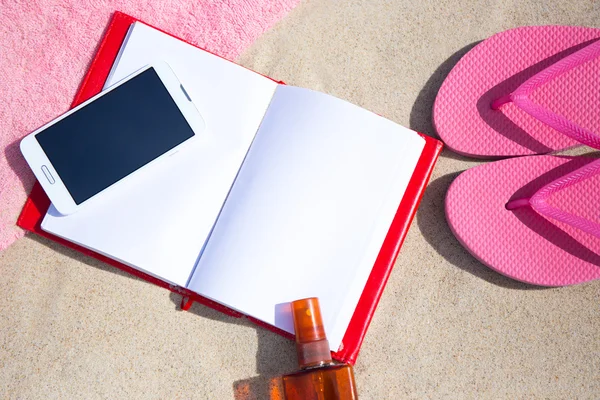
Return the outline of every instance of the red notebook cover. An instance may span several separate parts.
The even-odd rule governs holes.
[[[334,359],[351,364],[355,363],[360,347],[410,225],[427,184],[436,161],[442,148],[441,142],[422,134],[426,142],[425,147],[379,253],[344,337],[339,350],[332,353]],[[240,317],[244,315],[181,287],[171,285],[156,278],[104,256],[48,233],[41,229],[41,223],[50,205],[50,201],[37,181],[17,222],[20,227],[45,237],[109,264],[152,283],[182,295],[182,309],[187,310],[195,301],[231,316]],[[115,12],[95,57],[72,103],[73,108],[101,91],[130,25],[138,19],[119,12]],[[245,316],[256,324],[288,337],[293,337],[288,333],[251,317]]]

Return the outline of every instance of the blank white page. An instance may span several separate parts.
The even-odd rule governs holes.
[[[277,85],[271,80],[235,64],[215,56],[141,23],[135,23],[130,30],[106,86],[118,81],[155,60],[162,60],[168,63],[183,85],[206,122],[207,130],[195,140],[167,159],[142,171],[119,189],[107,192],[102,199],[72,215],[62,217],[51,207],[43,222],[43,229],[167,281],[182,286],[186,284],[269,104]]]
[[[279,86],[190,282],[189,288],[199,293],[289,332],[293,332],[292,322],[282,304],[301,298],[316,296],[320,298],[326,329],[332,350],[338,349],[374,263],[424,146],[424,139],[414,132],[359,107],[325,94],[290,86]]]

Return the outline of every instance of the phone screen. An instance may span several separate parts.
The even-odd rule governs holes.
[[[154,69],[150,68],[36,135],[37,140],[77,205],[81,203],[165,153],[194,136],[193,131]]]

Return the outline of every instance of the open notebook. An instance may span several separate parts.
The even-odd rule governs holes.
[[[398,210],[410,180],[412,196],[420,197],[440,147],[431,145],[426,161],[419,161],[427,140],[416,133],[354,105],[319,92],[283,85],[204,51],[138,21],[129,27],[106,82],[105,88],[155,60],[164,60],[171,66],[205,120],[207,132],[173,156],[130,179],[130,183],[107,193],[101,202],[64,217],[51,206],[42,221],[43,230],[150,275],[175,287],[180,287],[283,330],[294,332],[286,303],[299,298],[319,296],[332,351],[338,351],[360,301],[379,254],[392,226],[398,236],[386,245],[394,258],[419,198],[409,198],[411,212],[397,228]],[[18,223],[37,232],[31,198]],[[385,272],[374,287],[363,307],[374,307],[387,277]],[[419,163],[422,183],[410,179]],[[373,308],[367,309],[367,321],[358,321],[366,330]],[[131,17],[118,14],[115,20],[132,21]],[[345,359],[353,363],[358,347]]]

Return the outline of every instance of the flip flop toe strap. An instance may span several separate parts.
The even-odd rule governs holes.
[[[558,61],[530,78],[519,86],[514,92],[495,100],[491,104],[491,109],[498,110],[504,105],[511,102],[523,111],[559,132],[581,143],[600,150],[600,137],[589,130],[582,127],[564,117],[553,112],[533,102],[529,99],[529,95],[536,89],[547,82],[579,66],[600,56],[600,39],[593,43]],[[597,107],[597,105],[590,104],[590,107]]]
[[[568,187],[600,174],[600,159],[586,165],[578,169],[571,173],[559,178],[538,190],[532,197],[513,200],[505,204],[508,211],[527,206],[531,206],[533,210],[542,215],[567,224],[596,237],[600,239],[600,224],[582,217],[572,214],[548,204],[547,199],[553,194]]]

